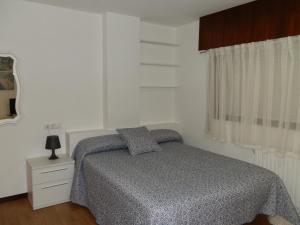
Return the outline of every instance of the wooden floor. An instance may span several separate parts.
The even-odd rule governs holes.
[[[69,203],[62,204],[38,210],[33,211],[26,197],[18,200],[9,201],[4,203],[0,203],[0,225],[96,225],[95,219],[88,210],[82,207]],[[266,217],[262,216],[258,216],[256,220],[248,225],[270,225],[267,221]]]

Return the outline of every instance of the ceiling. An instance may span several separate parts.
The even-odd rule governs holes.
[[[31,1],[73,9],[97,13],[100,13],[108,11],[140,17],[144,21],[172,26],[179,26],[198,19],[199,17],[228,8],[252,1],[253,0],[27,0]]]

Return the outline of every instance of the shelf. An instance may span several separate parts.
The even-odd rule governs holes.
[[[179,67],[179,65],[178,64],[174,64],[162,63],[150,63],[142,62],[139,64],[146,66],[157,66],[172,67]]]
[[[166,42],[157,41],[145,40],[140,40],[141,43],[150,44],[162,45],[167,46],[179,47],[179,44],[172,43]]]
[[[171,85],[167,85],[169,86],[165,85],[141,85],[140,88],[177,88],[180,86]]]

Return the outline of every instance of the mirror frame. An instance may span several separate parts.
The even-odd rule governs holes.
[[[6,119],[0,120],[0,125],[10,124],[14,124],[18,122],[21,116],[20,113],[20,109],[19,105],[20,99],[20,93],[21,91],[20,84],[17,71],[17,60],[15,56],[9,53],[0,53],[0,57],[9,57],[13,59],[14,60],[13,69],[13,75],[14,77],[17,90],[16,97],[16,101],[15,106],[17,115],[15,118],[11,119]]]

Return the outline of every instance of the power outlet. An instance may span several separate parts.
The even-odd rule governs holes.
[[[62,124],[59,122],[55,122],[57,123],[46,123],[44,126],[44,128],[48,130],[55,129],[61,129],[62,128]]]

